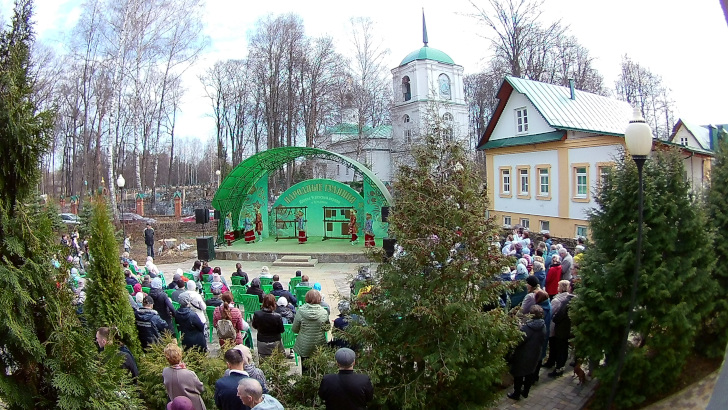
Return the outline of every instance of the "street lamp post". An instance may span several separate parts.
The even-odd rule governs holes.
[[[219,169],[215,171],[215,173],[217,177],[217,186],[219,190],[220,184],[220,180],[221,172]]]
[[[636,257],[628,316],[627,322],[622,340],[618,363],[613,384],[610,394],[607,408],[611,410],[621,374],[623,369],[631,326],[633,320],[635,307],[641,261],[643,226],[643,198],[644,194],[643,181],[643,167],[652,148],[652,131],[643,118],[638,107],[634,107],[633,117],[625,131],[625,138],[626,148],[634,160],[638,170],[639,197],[638,214],[638,227],[636,253]]]
[[[120,203],[122,224],[123,234],[124,239],[126,239],[125,228],[124,220],[123,215],[124,217],[123,206],[123,191],[125,184],[125,180],[121,174],[119,174],[119,175],[116,182],[118,187],[120,188],[121,199]]]

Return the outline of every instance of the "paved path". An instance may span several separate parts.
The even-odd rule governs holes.
[[[553,379],[548,377],[547,373],[551,371],[550,369],[542,369],[540,373],[539,382],[531,388],[528,398],[522,398],[518,401],[507,398],[506,394],[513,391],[512,385],[503,391],[503,398],[492,409],[528,409],[549,410],[553,409],[558,410],[576,410],[580,409],[585,405],[592,395],[597,384],[597,380],[589,380],[583,385],[578,385],[579,381],[574,375],[573,368],[567,365],[563,376]]]

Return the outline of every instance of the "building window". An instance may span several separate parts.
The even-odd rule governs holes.
[[[517,167],[518,179],[518,197],[524,199],[530,198],[530,167]]]
[[[337,175],[341,175],[340,170],[340,166],[341,165],[337,164],[337,172],[336,170]]]
[[[451,113],[447,112],[443,114],[443,118],[442,116],[444,122],[448,122],[448,123],[453,121],[453,117]]]
[[[410,116],[406,114],[405,114],[403,118],[403,122],[405,123],[409,123],[410,121]]]
[[[574,183],[573,188],[573,198],[575,202],[589,202],[589,164],[573,164],[573,179]]]
[[[449,77],[445,74],[440,74],[438,78],[440,96],[442,99],[451,100],[451,90],[450,81]]]
[[[688,144],[688,138],[686,137],[680,137],[680,144],[684,146],[687,146]]]
[[[500,197],[511,197],[511,167],[500,167],[500,178],[501,182],[500,187]]]
[[[349,173],[349,169],[347,166],[345,169],[345,175],[347,175],[348,177]]]
[[[516,114],[516,132],[520,134],[521,133],[528,133],[528,117],[527,108],[523,107],[515,110]]]
[[[509,216],[504,216],[503,219],[503,225],[507,227],[510,227],[511,225],[511,217]]]
[[[547,200],[551,198],[550,181],[550,165],[545,164],[543,165],[536,165],[537,173],[537,199]]]
[[[522,228],[528,229],[530,228],[530,224],[529,219],[525,218],[521,218],[520,220],[520,224]]]
[[[549,231],[550,229],[550,222],[546,220],[541,220],[540,223],[540,229],[542,232],[545,231]]]
[[[587,236],[588,231],[586,226],[582,226],[578,225],[576,227],[576,236],[577,238],[582,237],[586,238]]]
[[[609,162],[605,162],[601,163],[596,163],[598,175],[598,187],[600,188],[606,184],[608,176],[611,171],[612,166],[613,168],[613,163]]]
[[[403,76],[402,81],[401,89],[403,96],[403,101],[409,101],[411,98],[411,93],[410,78],[407,76]]]

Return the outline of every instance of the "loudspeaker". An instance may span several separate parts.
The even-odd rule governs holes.
[[[390,258],[394,255],[395,249],[396,239],[392,238],[384,238],[382,247],[386,254],[388,258]]]
[[[203,208],[201,209],[195,209],[195,220],[197,224],[201,224],[208,223],[209,221],[209,213],[208,209]]]
[[[381,208],[381,221],[384,222],[388,222],[389,215],[390,211],[390,207],[389,206],[385,206]]]
[[[205,236],[196,238],[197,250],[197,257],[199,260],[208,261],[214,260],[215,258],[214,238],[211,236]]]
[[[221,219],[221,214],[220,210],[215,209],[214,212],[214,219],[220,221]]]

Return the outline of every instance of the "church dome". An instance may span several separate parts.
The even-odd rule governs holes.
[[[454,61],[445,53],[437,49],[425,46],[421,48],[410,53],[404,58],[400,64],[402,66],[416,60],[431,60],[441,62],[441,63],[455,65]]]

